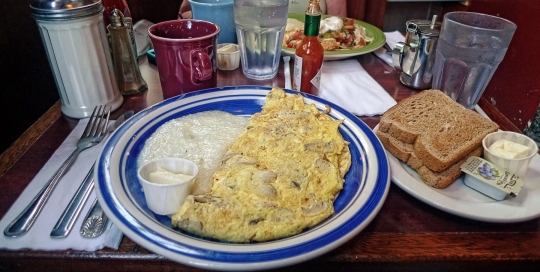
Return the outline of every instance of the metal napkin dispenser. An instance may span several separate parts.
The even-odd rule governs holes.
[[[436,51],[441,25],[441,23],[436,22],[436,16],[434,16],[432,21],[426,20],[411,20],[406,23],[406,31],[405,42],[398,42],[392,52],[392,57],[394,68],[401,71],[400,80],[402,84],[417,89],[426,89],[431,88],[432,77],[434,61],[436,56]]]

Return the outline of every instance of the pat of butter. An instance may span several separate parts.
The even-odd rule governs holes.
[[[515,197],[521,190],[524,184],[524,180],[509,171],[479,157],[471,156],[460,167],[463,172],[467,174],[463,182],[468,186],[496,200],[503,200],[508,195]]]
[[[149,181],[153,183],[160,184],[175,184],[185,182],[190,180],[194,176],[177,173],[170,172],[165,169],[160,167],[156,172],[154,172],[150,173],[149,177]]]
[[[529,147],[519,144],[513,142],[505,139],[501,139],[493,143],[488,149],[494,154],[501,157],[511,159],[517,159],[527,157],[529,154]]]

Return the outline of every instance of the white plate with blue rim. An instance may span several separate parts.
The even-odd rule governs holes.
[[[96,192],[99,200],[109,218],[124,234],[143,247],[173,260],[188,265],[208,269],[231,270],[257,270],[274,268],[296,264],[321,255],[341,245],[356,235],[372,221],[382,206],[388,192],[390,181],[389,165],[385,151],[377,137],[368,126],[352,114],[334,104],[314,96],[303,94],[306,103],[313,103],[322,111],[328,104],[332,109],[330,117],[344,121],[339,128],[345,140],[349,141],[352,158],[352,165],[345,177],[344,187],[334,202],[335,213],[324,221],[296,235],[274,241],[244,244],[228,243],[194,236],[172,227],[169,217],[156,215],[149,210],[137,178],[137,158],[145,142],[158,127],[170,120],[198,112],[213,110],[222,110],[236,115],[249,116],[260,111],[265,102],[265,97],[271,88],[254,86],[240,86],[209,89],[173,97],[139,112],[118,128],[107,141],[96,163]]]

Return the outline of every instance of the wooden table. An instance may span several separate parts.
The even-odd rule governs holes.
[[[497,270],[507,269],[518,270],[538,268],[540,263],[540,219],[508,224],[485,223],[454,216],[427,205],[408,194],[392,183],[387,198],[381,210],[372,222],[359,234],[343,245],[320,257],[278,271],[316,270],[333,271],[400,270],[455,270],[487,268]],[[198,269],[176,263],[144,249],[125,236],[118,250],[105,249],[94,252],[72,251],[38,251],[24,250],[14,251],[0,250],[0,270],[12,271],[17,270],[99,270],[103,271],[132,270],[175,270],[198,271]],[[11,205],[75,126],[78,121],[62,116],[58,102],[45,114],[8,150],[0,158],[0,216],[4,216]],[[398,83],[399,74],[371,53],[356,58],[373,78],[395,99],[399,101],[417,92]],[[142,59],[141,70],[150,87],[146,93],[126,97],[123,106],[113,114],[114,119],[127,110],[139,111],[162,100],[157,68]],[[219,71],[218,86],[246,85],[284,86],[283,65],[281,65],[278,76],[272,80],[258,81],[246,79],[240,68],[234,71]],[[505,130],[519,131],[486,100],[482,98],[480,105],[489,116]],[[378,117],[360,117],[372,128],[380,121]]]

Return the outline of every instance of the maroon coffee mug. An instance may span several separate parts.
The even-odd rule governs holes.
[[[175,20],[158,23],[149,28],[148,32],[154,48],[163,95],[165,99],[178,95],[202,89],[213,88],[217,86],[217,77],[216,54],[217,39],[220,28],[215,24],[210,22],[198,20]]]

